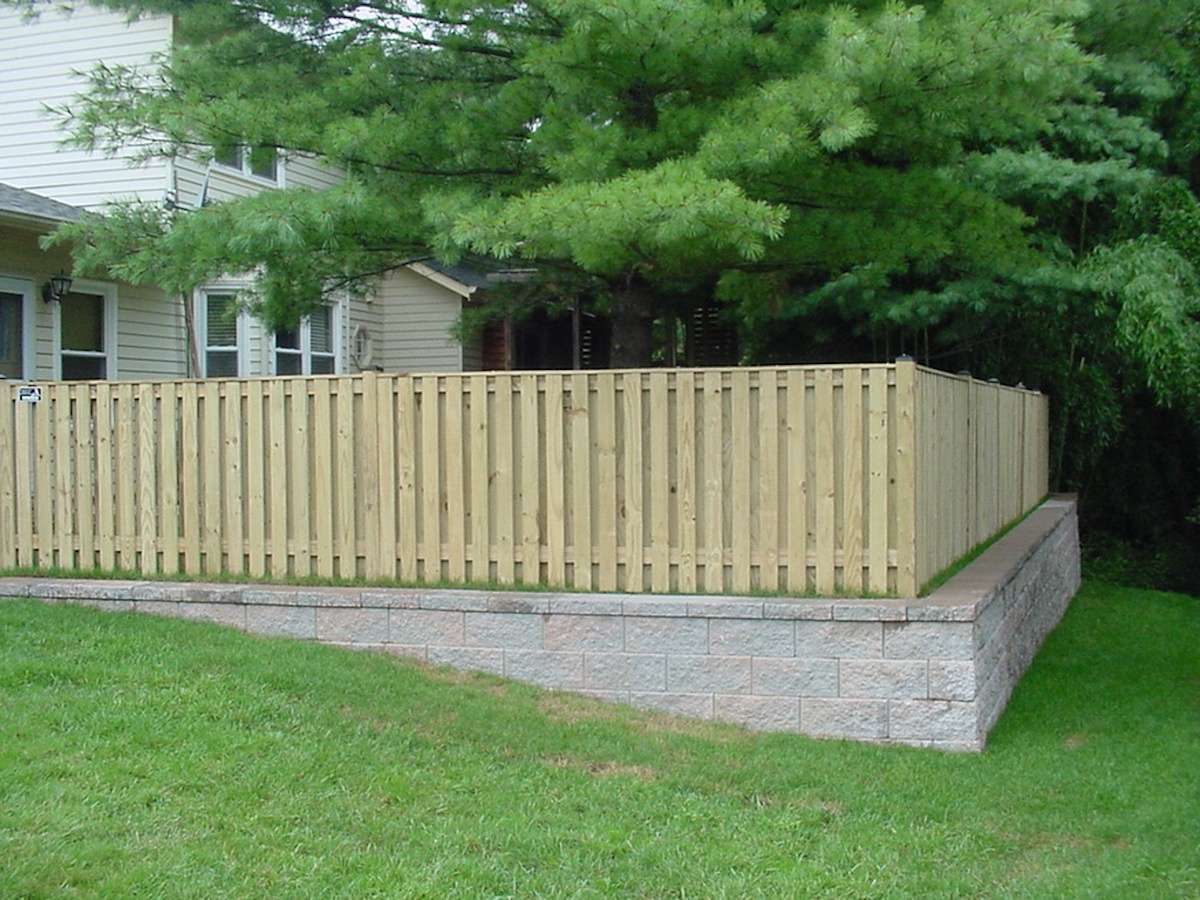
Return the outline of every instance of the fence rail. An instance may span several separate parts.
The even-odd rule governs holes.
[[[902,361],[894,365],[733,369],[395,375],[126,383],[50,383],[36,404],[17,399],[16,385],[0,384],[0,566],[124,569],[152,573],[238,573],[254,576],[540,583],[603,591],[862,592],[911,594],[937,570],[1035,504],[1046,492],[1046,402],[1039,394],[937,373]]]

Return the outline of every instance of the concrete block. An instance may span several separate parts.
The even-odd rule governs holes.
[[[874,659],[865,660],[841,659],[839,665],[839,696],[844,698],[925,699],[928,695],[927,662],[923,660],[896,660]]]
[[[369,608],[409,609],[420,609],[421,592],[414,590],[366,589],[360,592],[361,606]]]
[[[658,597],[650,596],[648,597],[627,597],[623,602],[623,614],[627,616],[635,616],[684,617],[688,616],[688,599],[662,596]]]
[[[795,625],[796,631],[796,656],[801,657],[815,657],[820,658],[837,657],[869,658],[882,656],[882,624],[878,622],[797,621]]]
[[[316,639],[316,609],[309,607],[283,606],[265,606],[251,605],[245,607],[246,623],[247,630],[258,634],[308,639]]]
[[[976,619],[978,603],[965,601],[961,603],[912,603],[906,607],[906,617],[908,621],[961,622],[968,622]]]
[[[808,620],[819,621],[832,619],[832,603],[817,600],[796,599],[792,600],[772,601],[764,601],[764,618],[775,619]]]
[[[539,614],[467,612],[465,616],[465,645],[509,649],[543,649],[543,620]]]
[[[250,605],[270,605],[275,606],[296,605],[298,601],[298,591],[294,589],[256,588],[247,588],[242,591],[241,602]]]
[[[357,608],[363,605],[362,592],[356,588],[309,588],[301,589],[296,592],[297,602],[302,605],[309,605],[317,607],[346,608]]]
[[[905,601],[845,601],[833,604],[833,619],[843,621],[904,621],[906,617]]]
[[[504,651],[495,649],[430,646],[427,652],[428,661],[433,664],[448,666],[462,670],[487,672],[498,675],[504,675]]]
[[[738,598],[704,598],[688,600],[687,605],[687,615],[693,617],[741,619],[761,619],[763,615],[763,601]]]
[[[624,600],[623,595],[601,594],[565,594],[560,596],[551,596],[548,601],[550,614],[614,616],[622,615]]]
[[[968,701],[975,699],[976,691],[976,672],[975,663],[969,662],[938,660],[930,660],[928,664],[929,699],[938,699]]]
[[[889,702],[889,731],[891,738],[902,739],[972,741],[979,739],[976,707],[974,703],[939,700],[894,700]]]
[[[783,697],[736,696],[716,694],[714,698],[714,719],[731,722],[756,731],[798,731],[800,726],[800,699]]]
[[[646,693],[638,692],[631,692],[629,701],[632,706],[665,713],[704,719],[712,719],[714,706],[712,694],[671,693],[657,692]]]
[[[618,652],[624,650],[624,626],[621,616],[579,615],[549,615],[544,622],[544,636],[545,648],[549,650],[596,651]]]
[[[642,653],[690,654],[705,654],[708,650],[708,635],[709,621],[701,619],[645,617],[627,617],[624,623],[625,640],[624,647],[627,652]]]
[[[566,689],[584,687],[583,653],[536,650],[525,651],[505,650],[505,675],[511,678],[549,688]]]
[[[231,586],[223,584],[198,583],[185,585],[181,602],[232,604],[238,604],[243,602],[244,589],[240,586]]]
[[[955,622],[907,622],[903,623],[884,623],[884,655],[889,658],[931,658],[972,659],[975,649],[974,624]]]
[[[778,657],[792,657],[795,651],[794,626],[792,621],[772,620],[717,619],[709,622],[709,653],[716,655]]]
[[[397,644],[459,646],[464,644],[464,613],[455,611],[416,609],[399,609],[393,608],[389,611],[389,641]]]
[[[239,604],[207,603],[185,602],[178,604],[178,615],[185,618],[240,628],[244,628],[246,623],[245,607]]]
[[[838,661],[833,659],[799,658],[755,658],[753,662],[753,693],[757,695],[782,695],[800,697],[838,697]]]
[[[801,731],[818,736],[879,740],[887,737],[887,701],[847,699],[817,699],[801,698]]]
[[[389,637],[388,618],[388,609],[334,608],[321,607],[316,609],[316,622],[317,636],[318,640],[345,643],[386,643]]]
[[[487,612],[543,614],[549,612],[549,599],[545,596],[525,594],[516,592],[492,593],[487,598]]]
[[[465,591],[435,590],[424,592],[421,596],[419,602],[422,609],[431,609],[480,612],[488,611],[488,594],[480,591]]]
[[[684,693],[716,692],[728,694],[740,694],[751,693],[751,661],[749,657],[733,657],[669,655],[667,659],[667,686],[669,691]]]
[[[585,658],[585,686],[590,689],[649,692],[648,691],[666,691],[666,657],[661,655],[614,653],[586,653]]]

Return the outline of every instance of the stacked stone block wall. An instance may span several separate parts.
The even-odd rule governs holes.
[[[604,700],[682,715],[733,722],[754,729],[953,749],[980,749],[1020,677],[1079,585],[1078,538],[1073,500],[1051,500],[937,592],[923,599],[835,600],[326,588],[304,588],[48,579],[0,579],[0,594],[85,603],[105,609],[134,610],[201,620],[263,634],[401,654],[439,665],[489,672],[547,688],[577,692]]]

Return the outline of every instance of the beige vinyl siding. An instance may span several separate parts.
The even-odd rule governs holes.
[[[186,331],[182,307],[177,298],[168,298],[158,288],[117,283],[117,343],[116,377],[122,379],[180,378],[186,375]],[[38,246],[39,232],[0,225],[0,275],[31,281],[35,292],[34,310],[35,378],[46,379],[53,377],[53,307],[41,299],[41,289],[51,275],[72,270],[69,252],[61,247],[45,252]]]
[[[383,320],[382,339],[376,339],[376,361],[388,372],[463,371],[462,347],[450,334],[460,312],[462,299],[457,294],[407,269],[397,269],[387,274],[381,281],[378,300],[383,306]]]
[[[132,166],[132,147],[111,158],[61,146],[63,134],[59,121],[45,110],[46,105],[69,105],[86,86],[85,74],[98,62],[138,66],[150,65],[154,55],[170,46],[172,23],[170,17],[154,16],[127,23],[125,15],[81,5],[71,15],[46,5],[38,18],[27,21],[13,8],[0,7],[0,69],[3,73],[3,99],[0,103],[0,181],[73,205],[96,208],[114,199],[161,200],[168,183],[166,161]]]

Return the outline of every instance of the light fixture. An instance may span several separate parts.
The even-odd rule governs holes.
[[[43,299],[47,302],[60,302],[70,291],[73,281],[74,280],[61,271],[58,275],[52,276],[48,282],[43,286]]]

